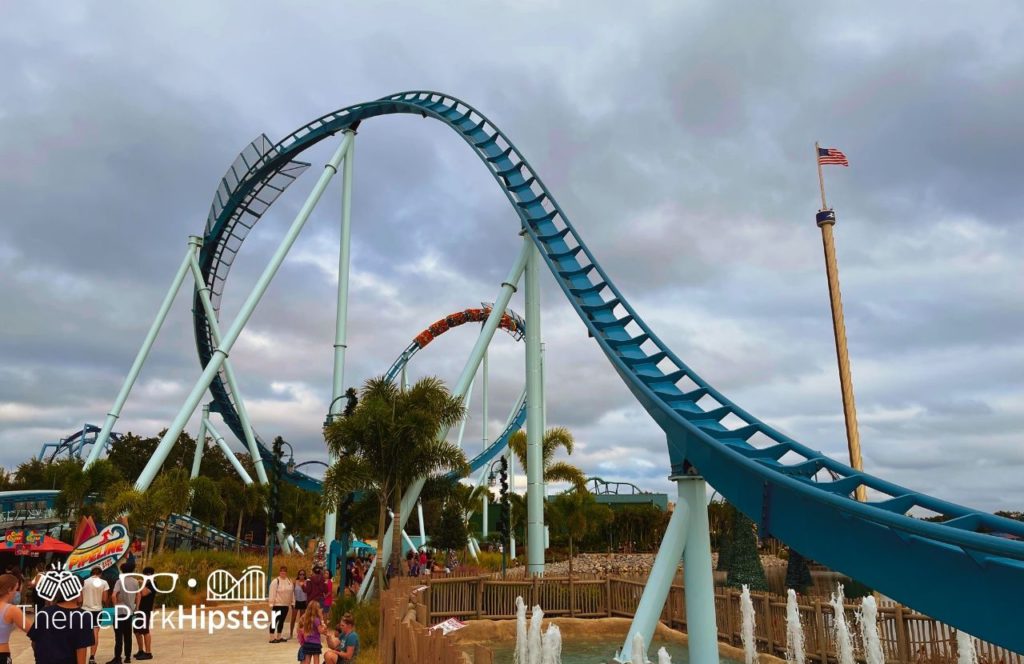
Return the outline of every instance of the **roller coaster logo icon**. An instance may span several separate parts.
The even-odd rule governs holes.
[[[214,570],[207,576],[207,601],[214,602],[226,601],[249,602],[262,602],[267,600],[266,576],[264,570],[258,566],[249,566],[243,573],[240,578],[236,578],[231,572],[221,569]]]

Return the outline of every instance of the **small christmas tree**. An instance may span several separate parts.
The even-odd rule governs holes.
[[[458,551],[468,546],[468,531],[460,509],[454,501],[449,501],[447,505],[442,509],[438,525],[431,537],[431,546],[441,551]]]
[[[754,523],[739,510],[735,510],[731,526],[731,531],[727,547],[729,551],[728,585],[736,587],[748,585],[751,590],[768,591],[768,586],[766,576],[761,561],[757,544],[757,540]]]
[[[785,583],[786,587],[794,590],[798,593],[804,594],[812,587],[813,583],[807,559],[794,549],[789,548]]]

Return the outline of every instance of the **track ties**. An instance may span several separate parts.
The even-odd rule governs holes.
[[[555,233],[544,235],[538,235],[537,238],[539,241],[547,243],[556,240],[564,239],[565,236],[569,234],[571,229],[567,227],[562,230]]]
[[[548,198],[547,194],[545,192],[541,192],[539,195],[534,198],[527,201],[516,202],[517,206],[523,209],[525,209],[541,203]],[[537,221],[531,219],[534,223],[538,223]]]
[[[485,150],[495,145],[500,137],[499,134],[496,133],[482,141],[476,142],[473,143],[473,146],[479,150]]]
[[[485,158],[490,163],[494,164],[499,161],[509,158],[512,152],[513,148],[509,147],[504,151],[497,155]],[[521,161],[517,167],[519,169],[522,165]],[[497,174],[501,175],[501,171]]]
[[[746,441],[755,434],[763,431],[763,426],[760,424],[751,424],[732,430],[715,430],[709,429],[704,432],[716,440],[722,441],[735,440]]]
[[[532,226],[535,226],[544,223],[552,221],[559,213],[557,209],[546,213],[538,217],[529,217],[528,220]]]
[[[607,311],[612,311],[616,307],[622,303],[617,297],[610,300],[599,304],[592,305],[586,304],[581,304],[580,308],[585,312],[592,315],[596,313]]]
[[[851,475],[834,481],[817,483],[816,486],[821,489],[835,494],[848,496],[860,486],[864,483],[863,478],[859,475]]]
[[[519,185],[508,185],[507,189],[517,195],[526,191],[531,191],[532,186],[536,181],[536,177],[531,177]]]
[[[570,258],[575,258],[583,249],[582,245],[579,245],[571,249],[563,252],[549,253],[549,259],[556,261],[561,261]]]
[[[599,330],[606,330],[610,328],[621,327],[625,327],[633,322],[633,314],[628,314],[622,318],[611,321],[594,321],[594,326]],[[597,294],[608,285],[602,282],[596,286],[592,286],[589,288],[570,288],[571,294],[580,296]]]
[[[589,264],[589,265],[573,270],[558,271],[559,276],[563,279],[568,280],[578,277],[585,276],[595,269],[595,264]]]
[[[639,347],[650,339],[650,335],[644,333],[635,337],[623,340],[610,339],[606,339],[606,341],[611,348],[619,349],[631,346],[635,346]]]
[[[808,478],[812,477],[825,466],[821,459],[811,459],[799,463],[787,465],[780,463],[777,469],[785,474]]]
[[[655,366],[669,356],[664,351],[660,351],[652,355],[637,358],[620,356],[620,358],[626,365],[634,368],[644,365],[650,365]]]
[[[899,514],[904,514],[917,505],[918,498],[918,494],[906,494],[877,502],[869,502],[868,504],[887,511]]]
[[[508,168],[496,171],[495,175],[507,180],[508,177],[512,175],[520,172],[523,166],[523,162],[520,162]],[[499,160],[508,154],[502,153],[503,156],[500,156],[496,159]]]
[[[684,418],[699,426],[703,426],[713,424],[718,424],[727,416],[733,412],[731,408],[727,406],[722,406],[711,410],[698,412],[688,411],[679,411]]]

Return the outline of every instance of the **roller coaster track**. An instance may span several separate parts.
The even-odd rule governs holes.
[[[1015,651],[1024,652],[1024,632],[1012,617],[1024,592],[1024,541],[1024,525],[919,493],[849,467],[790,438],[740,408],[693,371],[660,340],[618,290],[526,159],[498,128],[474,108],[457,99],[436,92],[412,91],[341,109],[314,120],[267,149],[234,184],[227,180],[222,200],[212,211],[200,260],[208,283],[223,284],[225,257],[240,246],[250,202],[277,179],[305,166],[293,159],[317,142],[378,115],[415,114],[444,122],[469,144],[498,183],[564,294],[627,387],[666,434],[672,474],[682,474],[694,467],[724,496],[758,524],[762,533],[773,535],[808,556],[936,618]],[[222,412],[237,435],[241,430],[223,379],[211,386]],[[195,322],[200,359],[205,367],[213,346],[198,304]],[[948,519],[942,523],[920,520],[907,515],[912,508],[928,509]],[[854,500],[851,493],[862,484],[878,498],[865,504]]]

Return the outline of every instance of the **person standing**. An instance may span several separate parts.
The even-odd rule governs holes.
[[[121,567],[122,576],[117,580],[112,591],[112,601],[114,608],[114,622],[115,642],[114,657],[105,664],[127,664],[131,662],[133,620],[137,607],[138,595],[140,588],[138,580],[131,576],[135,569],[134,563],[126,562]]]
[[[294,609],[291,613],[291,617],[289,639],[294,636],[295,626],[297,618],[304,613],[307,606],[307,598],[305,588],[307,577],[305,569],[300,569],[295,580],[293,589],[295,602]]]
[[[110,588],[106,581],[102,578],[102,569],[98,567],[92,567],[89,579],[83,583],[82,598],[82,609],[92,614],[94,640],[89,658],[89,664],[95,664],[95,658],[98,648],[100,628],[100,619],[105,601],[109,599],[108,595]]]
[[[305,589],[308,603],[316,602],[321,606],[323,606],[326,589],[326,584],[323,577],[323,572],[321,566],[314,566],[312,572],[312,577],[305,583]]]
[[[89,612],[78,608],[79,597],[77,593],[69,597],[70,590],[63,585],[57,588],[54,602],[45,606],[35,615],[33,623],[27,634],[32,643],[36,664],[85,664],[89,650],[94,642],[92,616]]]
[[[20,581],[14,574],[5,574],[0,577],[0,664],[11,664],[11,655],[9,641],[11,635],[15,628],[27,631],[31,629],[32,621],[27,618],[17,603],[15,598],[19,591]]]
[[[136,660],[145,660],[152,659],[152,637],[151,633],[152,619],[152,613],[156,597],[156,590],[151,578],[147,578],[138,595],[138,608],[133,626],[138,648],[136,655]],[[150,577],[155,573],[155,568],[148,566],[143,569],[143,575]]]
[[[333,601],[334,591],[333,578],[329,575],[325,575],[325,593],[323,601],[323,610],[325,614],[329,616]]]
[[[40,596],[36,589],[38,585],[41,581],[45,572],[44,565],[40,564],[35,567],[33,578],[28,585],[28,589],[32,591],[34,608],[36,613],[46,606],[46,600]]]
[[[322,643],[321,636],[324,631],[323,618],[319,602],[310,600],[306,610],[298,622],[298,633],[303,664],[319,664],[319,660],[322,649]]]
[[[273,619],[270,629],[270,643],[278,643],[288,641],[282,635],[284,624],[290,608],[294,607],[295,603],[294,584],[288,576],[287,566],[281,566],[277,577],[271,582],[268,595],[268,599],[271,609],[271,615]]]

